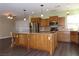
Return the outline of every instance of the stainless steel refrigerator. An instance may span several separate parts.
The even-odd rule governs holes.
[[[30,32],[39,32],[39,24],[37,23],[30,23]]]

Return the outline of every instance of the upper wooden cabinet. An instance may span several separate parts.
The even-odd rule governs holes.
[[[49,19],[41,19],[40,24],[40,26],[45,27],[49,26]]]
[[[65,24],[65,17],[52,16],[48,17],[50,18],[43,19],[39,17],[32,17],[31,20],[32,23],[39,23],[39,26],[45,27],[49,26],[49,23],[54,21],[59,22],[57,23],[61,26],[64,26]]]
[[[50,22],[54,21],[58,22],[58,18],[59,20],[58,16],[50,16],[49,18]]]
[[[61,26],[65,26],[65,17],[59,17],[58,22],[59,25]]]
[[[31,20],[32,23],[40,23],[41,18],[39,17],[32,17]]]

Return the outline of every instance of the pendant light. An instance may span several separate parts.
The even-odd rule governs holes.
[[[24,10],[24,21],[26,21],[26,13],[25,15],[26,10]]]
[[[44,5],[43,4],[39,6],[41,6],[41,17],[45,16],[43,14],[43,7]]]

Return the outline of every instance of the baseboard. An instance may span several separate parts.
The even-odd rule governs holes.
[[[60,43],[72,43],[69,41],[70,42],[66,41],[57,41]]]
[[[0,39],[12,38],[10,37],[12,36],[7,36],[3,37],[0,37]]]

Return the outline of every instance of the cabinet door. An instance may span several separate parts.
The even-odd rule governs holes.
[[[30,48],[35,48],[36,42],[35,43],[36,38],[35,40],[35,35],[34,34],[30,34],[29,45]]]
[[[58,41],[64,41],[65,40],[65,36],[63,31],[59,31],[58,34]]]
[[[74,31],[71,31],[70,34],[71,42],[78,43],[78,32]]]
[[[49,20],[47,19],[42,19],[40,22],[40,26],[46,27],[49,26]]]
[[[33,17],[32,19],[31,17],[31,22],[34,23],[40,23],[41,18],[39,17]]]
[[[61,26],[65,26],[65,17],[59,17],[58,22],[59,25]]]
[[[53,16],[49,17],[50,22],[54,21],[58,22],[58,18],[59,20],[58,16]]]
[[[24,34],[19,34],[19,45],[22,46],[27,47],[28,45],[28,36]]]
[[[48,40],[48,34],[31,34],[31,39],[29,41],[29,47],[32,48],[38,49],[41,50],[49,51],[50,49],[50,43],[52,45],[50,42],[49,38]]]
[[[43,18],[40,23],[40,26],[44,27],[45,25],[45,20]]]
[[[39,46],[40,40],[39,35],[35,34],[30,34],[29,45],[30,49],[31,48],[39,49],[41,47]]]
[[[39,36],[41,37],[40,42],[39,46],[40,44],[40,49],[44,50],[49,51],[50,47],[50,39],[48,39],[48,34],[40,34]]]
[[[57,33],[54,33],[54,50],[58,45],[58,44],[57,41],[58,43],[57,37]]]
[[[13,37],[15,37],[13,41],[14,42],[15,42],[16,47],[19,43],[19,35],[18,34],[14,34],[16,35]]]
[[[70,32],[68,31],[59,31],[58,34],[58,41],[63,42],[70,42]]]
[[[48,28],[49,24],[49,19],[46,19],[46,25]]]

